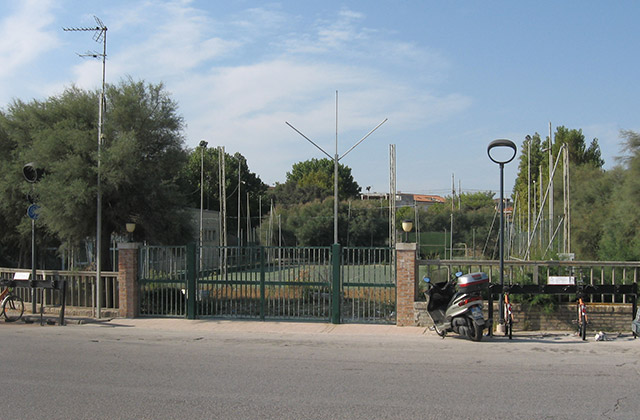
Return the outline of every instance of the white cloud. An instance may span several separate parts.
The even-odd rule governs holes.
[[[6,98],[4,91],[10,91],[11,80],[21,74],[37,61],[43,53],[59,45],[58,35],[49,27],[54,19],[52,12],[53,2],[49,1],[28,0],[13,3],[15,9],[11,10],[11,14],[4,17],[0,23],[0,76],[0,97]]]
[[[107,82],[112,84],[127,75],[154,83],[163,82],[178,104],[187,124],[186,141],[192,148],[203,138],[211,145],[225,145],[229,153],[241,152],[248,159],[251,170],[259,174],[266,183],[281,182],[293,163],[323,155],[284,123],[290,122],[332,154],[335,138],[335,90],[340,91],[338,119],[341,154],[385,118],[390,120],[349,157],[347,164],[354,168],[362,166],[359,160],[361,153],[374,148],[382,154],[373,160],[385,162],[389,143],[401,142],[407,133],[423,131],[425,127],[450,119],[470,106],[471,98],[459,93],[440,93],[427,84],[441,79],[450,65],[441,55],[409,41],[399,41],[375,29],[365,27],[366,15],[347,9],[337,11],[334,19],[321,19],[306,25],[303,17],[289,15],[277,6],[254,8],[219,16],[195,8],[190,1],[156,2],[142,1],[111,6],[102,18],[108,27]],[[69,81],[85,89],[95,89],[100,85],[101,61],[92,59],[74,61],[70,58],[65,62],[74,64]],[[47,89],[52,94],[62,91],[60,83],[50,82]],[[82,46],[101,50],[101,44],[93,44],[89,37]],[[416,67],[422,68],[418,77],[414,76]],[[387,167],[375,175],[388,173]]]
[[[202,137],[212,144],[227,146],[227,151],[238,151],[248,158],[250,167],[267,182],[282,181],[285,173],[295,162],[324,155],[284,124],[288,121],[328,152],[333,154],[335,137],[335,90],[339,89],[339,130],[341,139],[340,154],[346,150],[385,118],[390,118],[382,130],[399,137],[401,133],[447,119],[469,106],[470,98],[457,94],[439,96],[425,92],[417,92],[410,86],[399,81],[390,81],[388,75],[369,69],[330,63],[307,63],[281,59],[248,65],[221,69],[202,77],[186,78],[172,86],[188,122],[187,137],[193,147]]]

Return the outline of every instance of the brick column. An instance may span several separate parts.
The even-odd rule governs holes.
[[[137,278],[138,270],[139,243],[118,243],[118,273],[119,295],[119,317],[132,318],[137,316],[139,312],[139,301],[138,297],[139,293]]]
[[[416,295],[417,263],[417,244],[413,243],[397,243],[396,250],[396,326],[410,326],[415,325],[414,303]]]

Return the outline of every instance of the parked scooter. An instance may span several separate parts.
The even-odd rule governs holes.
[[[482,290],[487,289],[489,284],[489,279],[486,273],[481,272],[465,274],[457,272],[453,278],[443,283],[432,283],[428,276],[423,279],[428,285],[425,295],[427,299],[427,311],[434,324],[434,328],[437,334],[444,338],[448,332],[452,331],[458,334],[469,338],[474,341],[482,341],[483,331],[487,326],[483,317],[482,307],[483,303]]]

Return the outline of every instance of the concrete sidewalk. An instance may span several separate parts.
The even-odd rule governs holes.
[[[192,320],[181,318],[117,318],[107,319],[77,318],[71,317],[66,319],[67,325],[88,324],[101,324],[105,326],[139,328],[150,330],[222,332],[268,333],[283,334],[323,334],[346,335],[409,335],[418,336],[426,334],[436,334],[425,327],[400,327],[393,325],[363,324],[335,324],[316,322],[264,321],[205,319]]]

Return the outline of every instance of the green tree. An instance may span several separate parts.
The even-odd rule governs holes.
[[[540,185],[539,175],[541,167],[543,173],[547,173],[544,168],[548,168],[548,157],[545,161],[546,155],[543,151],[543,145],[539,134],[536,133],[532,136],[528,136],[523,142],[520,148],[520,156],[518,166],[518,174],[515,183],[512,199],[518,202],[517,213],[516,217],[522,217],[527,218],[529,209],[539,206],[539,195],[534,193],[533,184]],[[544,146],[548,147],[548,139]],[[531,203],[529,208],[529,198]]]
[[[321,200],[334,195],[334,160],[328,159],[313,159],[294,164],[291,171],[287,173],[285,184],[277,184],[271,195],[277,203],[285,205],[312,201],[317,199]],[[338,193],[341,200],[357,197],[361,190],[360,186],[354,181],[350,168],[339,163],[338,168]]]
[[[558,156],[565,147],[569,153],[569,170],[571,182],[571,191],[570,198],[572,217],[572,249],[584,256],[598,254],[595,238],[587,232],[586,226],[593,225],[594,231],[598,231],[601,221],[598,216],[583,207],[589,205],[593,208],[599,208],[602,201],[594,205],[592,195],[607,188],[608,181],[602,169],[603,161],[597,139],[593,139],[588,146],[581,130],[571,129],[561,126],[556,129],[555,139],[552,143],[548,137],[542,142],[538,133],[527,137],[521,146],[518,173],[512,198],[516,204],[517,213],[514,219],[523,221],[524,225],[517,226],[522,231],[533,229],[542,204],[549,206],[549,198],[543,203],[548,184],[549,165],[553,166],[558,161],[554,178],[554,215],[561,214],[565,194],[562,174],[564,170],[562,159],[558,160]],[[550,163],[548,150],[550,143],[554,160]],[[595,177],[593,183],[587,184],[585,176]],[[552,223],[556,225],[561,219],[555,219]],[[538,231],[545,224],[538,223]],[[537,252],[532,249],[531,253]]]
[[[555,141],[553,145],[553,150],[554,156],[557,156],[559,150],[563,143],[567,145],[569,152],[569,159],[572,164],[579,165],[589,164],[598,168],[602,168],[604,164],[601,154],[597,139],[593,139],[587,148],[584,135],[581,129],[568,129],[563,126],[557,128],[555,135]]]
[[[582,165],[576,167],[572,174],[571,196],[572,210],[571,216],[572,222],[572,250],[583,260],[597,260],[600,255],[600,241],[605,230],[605,226],[610,210],[612,193],[615,188],[615,177],[613,172],[608,173],[601,169],[591,165]]]
[[[280,220],[280,228],[284,244],[289,245],[314,246],[327,246],[332,244],[334,240],[334,215],[333,198],[328,198],[321,200],[287,206],[280,206],[275,209],[273,217]],[[388,231],[388,207],[381,207],[377,202],[356,200],[351,202],[343,202],[339,204],[338,219],[338,241],[345,246],[383,246],[387,243]],[[274,238],[271,246],[279,243],[276,232],[270,235],[266,231],[261,234],[262,238],[270,237]],[[272,218],[272,223],[263,223],[263,230],[272,229],[277,232],[278,228],[274,223]]]
[[[237,232],[238,194],[240,194],[241,214],[241,229],[244,229],[247,215],[251,216],[252,222],[258,221],[259,213],[260,197],[265,196],[268,186],[261,181],[258,175],[250,171],[246,158],[238,152],[233,155],[224,152],[225,178],[225,187],[227,199],[227,210],[228,230],[232,236]],[[186,194],[186,205],[195,208],[200,208],[200,196],[201,168],[203,168],[204,187],[203,196],[203,205],[205,209],[220,210],[220,190],[219,159],[220,149],[216,147],[197,148],[189,151],[188,160],[181,174],[181,183]],[[266,212],[268,202],[264,200],[262,210]],[[248,193],[249,195],[249,212],[246,207]],[[237,187],[240,179],[240,188]],[[240,177],[237,175],[240,170]]]
[[[613,191],[608,214],[603,224],[603,230],[599,250],[600,258],[609,260],[632,261],[640,260],[640,215],[637,210],[640,202],[640,134],[632,131],[622,131],[621,134],[624,138],[623,147],[624,154],[621,158],[622,165],[613,170],[610,175],[612,179],[610,185],[616,186]]]
[[[486,241],[488,243],[486,252],[490,258],[497,239],[497,227],[491,229],[492,221],[496,210],[496,203],[491,192],[477,192],[475,193],[464,193],[454,199],[452,204],[452,196],[446,197],[446,202],[434,204],[427,209],[418,209],[418,223],[415,222],[415,210],[410,207],[398,209],[396,221],[396,229],[402,231],[401,223],[403,219],[414,220],[414,225],[418,224],[419,231],[425,233],[429,232],[442,233],[447,230],[447,243],[449,243],[449,236],[451,232],[451,219],[453,214],[453,244],[464,244],[471,254],[480,255]]]
[[[97,150],[97,108],[99,93],[71,87],[59,95],[41,101],[23,102],[16,99],[0,119],[0,132],[6,152],[1,159],[2,165],[0,198],[2,217],[9,222],[3,240],[16,239],[23,250],[29,241],[27,233],[29,222],[24,216],[25,196],[32,191],[41,209],[38,224],[39,238],[49,238],[49,246],[66,244],[75,245],[95,236],[98,155]],[[186,161],[182,135],[183,121],[177,113],[177,105],[164,90],[162,85],[147,84],[129,79],[107,87],[100,166],[102,199],[103,261],[108,262],[110,233],[125,233],[125,224],[130,221],[136,222],[136,237],[152,243],[183,243],[191,234],[188,220],[182,213],[184,197],[177,182],[180,169]],[[30,185],[20,179],[22,165],[33,160],[46,170],[40,183]]]

